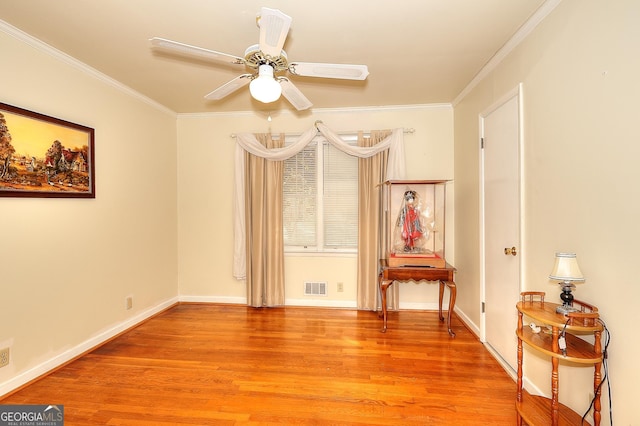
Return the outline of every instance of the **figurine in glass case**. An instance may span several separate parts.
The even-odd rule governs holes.
[[[425,235],[425,228],[422,222],[421,205],[419,197],[416,191],[411,190],[407,190],[404,194],[403,202],[397,218],[396,227],[396,236],[395,240],[399,242],[402,240],[404,244],[403,250],[407,253],[413,253],[421,251],[417,241]]]
[[[381,212],[383,216],[384,224],[381,229],[384,233],[384,255],[389,267],[414,266],[422,266],[443,268],[447,265],[444,256],[444,226],[446,185],[448,181],[442,180],[390,180],[385,182],[385,187]]]

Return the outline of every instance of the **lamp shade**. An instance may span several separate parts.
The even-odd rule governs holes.
[[[250,92],[253,98],[264,103],[270,103],[276,101],[281,96],[282,90],[280,83],[274,79],[274,67],[264,64],[259,66],[258,76],[250,82]]]
[[[578,265],[575,253],[556,253],[554,266],[549,278],[555,280],[569,282],[567,281],[580,282],[585,281]]]

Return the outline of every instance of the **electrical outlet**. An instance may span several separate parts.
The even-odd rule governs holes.
[[[0,349],[0,367],[3,367],[9,364],[10,360],[10,349],[11,348],[8,347]]]
[[[338,282],[337,285],[337,292],[344,292],[344,286],[343,282]]]
[[[131,310],[133,306],[133,296],[128,296],[127,298],[126,296],[125,304],[126,310]]]

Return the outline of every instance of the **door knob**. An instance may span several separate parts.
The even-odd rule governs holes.
[[[504,254],[507,255],[511,255],[515,256],[517,255],[517,251],[516,247],[513,247],[509,248],[505,248],[504,250]]]

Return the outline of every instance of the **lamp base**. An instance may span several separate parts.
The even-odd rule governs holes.
[[[577,311],[579,310],[573,307],[573,303],[574,297],[572,293],[572,289],[576,286],[571,282],[565,281],[559,284],[562,286],[562,293],[560,294],[560,298],[563,302],[563,304],[557,307],[556,312],[565,315],[568,313]]]
[[[580,310],[571,306],[569,306],[561,305],[556,308],[556,313],[559,313],[565,315],[572,312],[577,312]]]

